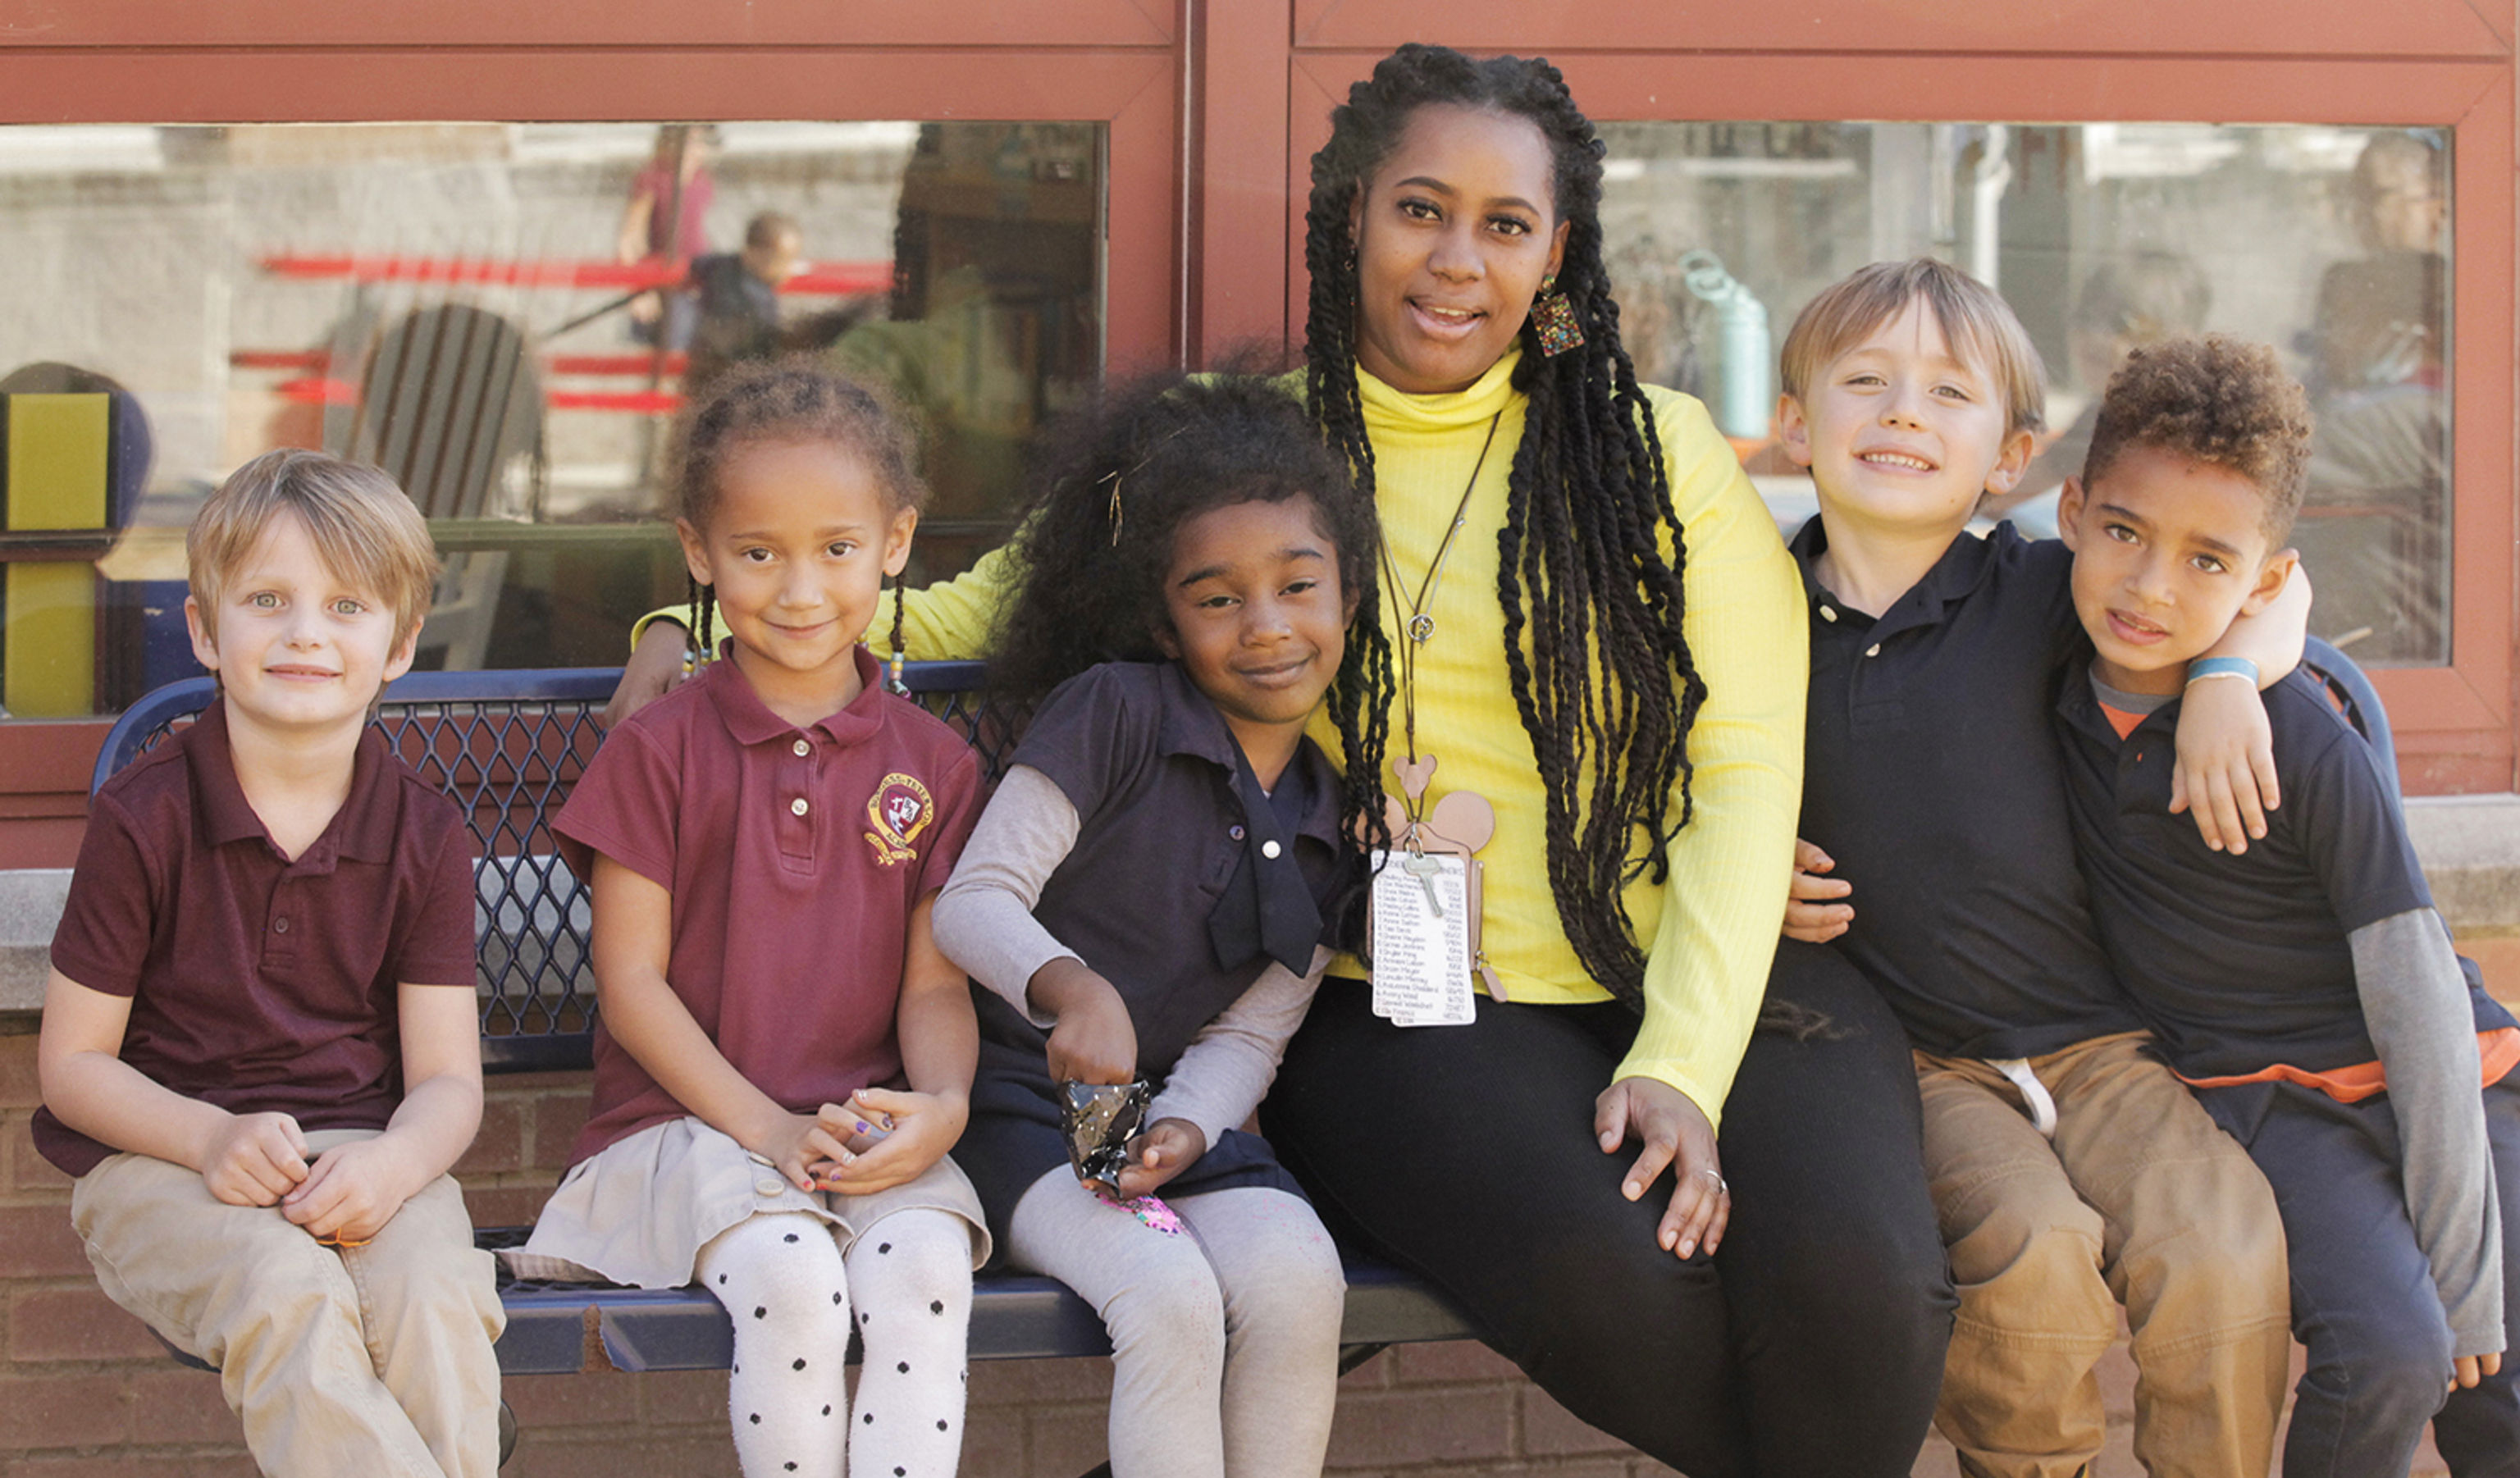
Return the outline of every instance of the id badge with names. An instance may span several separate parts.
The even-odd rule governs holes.
[[[1474,924],[1479,904],[1478,861],[1456,853],[1376,852],[1371,857],[1375,869],[1371,896],[1372,1010],[1401,1026],[1468,1024],[1474,1019],[1472,989]]]

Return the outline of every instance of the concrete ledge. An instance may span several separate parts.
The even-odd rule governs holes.
[[[2406,807],[2410,832],[2438,904],[2452,928],[2461,935],[2520,934],[2520,794],[2410,798]],[[40,1008],[47,973],[49,943],[67,898],[69,870],[0,870],[0,1013],[35,1011]]]
[[[2520,931],[2520,795],[2503,793],[2474,796],[2414,798],[2405,805],[2410,833],[2440,910],[2453,930],[2463,935]]]
[[[50,942],[64,908],[71,873],[67,869],[0,871],[0,1011],[39,1009],[48,974]]]

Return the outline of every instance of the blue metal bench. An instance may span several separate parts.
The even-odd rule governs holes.
[[[493,1073],[589,1068],[595,999],[589,965],[585,887],[560,864],[548,823],[602,739],[595,716],[619,681],[618,668],[413,673],[389,686],[376,721],[402,757],[466,810],[480,848],[477,941],[484,1064]],[[503,1272],[500,1290],[510,1321],[497,1348],[502,1372],[513,1375],[577,1372],[585,1367],[590,1319],[610,1365],[624,1370],[725,1368],[731,1361],[732,1329],[722,1306],[699,1289],[641,1290],[608,1285],[514,1279]],[[976,1280],[968,1349],[972,1360],[1107,1355],[1108,1341],[1093,1308],[1053,1278],[991,1273]],[[1342,1369],[1351,1368],[1389,1344],[1477,1337],[1462,1315],[1406,1274],[1349,1253]],[[993,777],[1012,730],[982,691],[983,663],[911,662],[904,678],[920,700],[970,738]],[[212,680],[202,677],[162,687],[134,704],[111,730],[94,769],[92,790],[208,704],[216,694]],[[519,1244],[528,1228],[485,1228],[477,1239],[492,1248]]]
[[[2350,657],[2326,640],[2313,636],[2306,639],[2303,664],[2325,689],[2331,700],[2374,750],[2382,779],[2392,801],[2403,800],[2391,725],[2376,687]]]

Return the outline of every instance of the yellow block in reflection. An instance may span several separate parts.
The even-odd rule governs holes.
[[[5,684],[0,684],[0,705],[17,718],[76,717],[94,713],[96,574],[87,561],[49,563],[19,561],[7,565],[5,649]]]
[[[0,646],[0,704],[16,717],[71,717],[94,712],[97,625],[97,576],[87,560],[57,562],[10,562],[0,607],[5,644]],[[106,524],[110,467],[111,398],[104,394],[11,394],[6,409],[6,527],[15,531],[102,529]]]

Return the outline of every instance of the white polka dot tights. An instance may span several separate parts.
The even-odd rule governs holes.
[[[970,1297],[970,1233],[961,1219],[937,1210],[896,1211],[865,1232],[843,1259],[829,1225],[797,1212],[755,1216],[715,1237],[700,1250],[695,1266],[702,1285],[728,1309],[736,1329],[729,1411],[739,1460],[748,1478],[951,1478],[957,1468],[965,1414],[965,1347]],[[862,1338],[862,1366],[855,1408],[846,1406],[844,1360],[852,1321]]]

